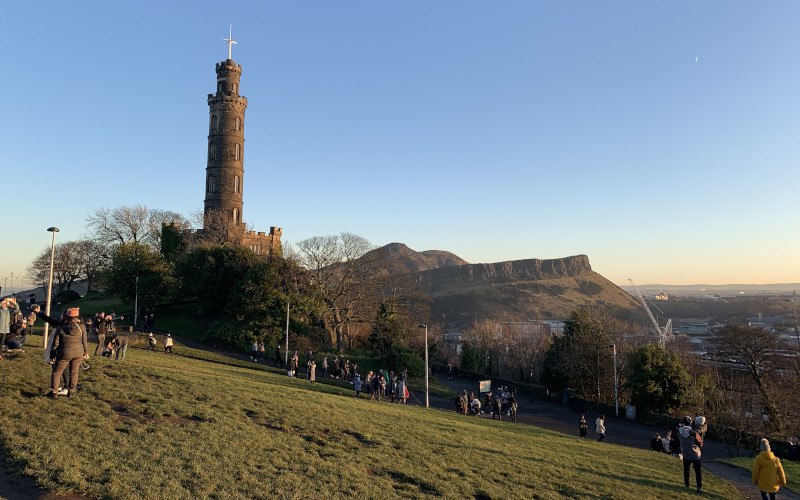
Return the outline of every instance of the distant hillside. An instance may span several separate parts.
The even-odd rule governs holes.
[[[413,250],[401,243],[391,243],[369,253],[383,253],[382,258],[384,272],[389,275],[413,274],[433,269],[469,264],[467,262],[454,254],[444,251],[432,250],[417,252]]]
[[[445,323],[448,329],[465,329],[476,319],[504,317],[520,320],[541,319],[566,319],[576,307],[602,307],[620,319],[645,324],[647,318],[638,301],[605,278],[592,270],[587,256],[583,255],[547,260],[531,259],[485,264],[471,264],[448,252],[436,251],[416,252],[402,244],[394,243],[377,250],[387,252],[390,256],[386,272],[392,274],[407,274],[420,290],[432,299],[431,309],[432,320]]]

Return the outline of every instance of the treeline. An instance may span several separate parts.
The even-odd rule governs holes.
[[[370,348],[383,367],[421,373],[421,333],[416,325],[427,321],[428,302],[403,280],[381,272],[388,256],[360,236],[348,233],[310,238],[283,252],[279,249],[269,255],[257,254],[245,246],[227,244],[219,233],[191,231],[189,222],[178,214],[136,206],[132,207],[100,208],[87,218],[89,235],[77,242],[61,242],[56,246],[54,264],[54,289],[67,291],[78,281],[86,280],[89,287],[100,287],[130,303],[138,302],[140,310],[175,303],[196,303],[197,313],[215,319],[210,329],[197,335],[200,341],[232,349],[248,350],[255,340],[273,346],[280,343],[286,333],[287,305],[290,309],[291,348],[342,351],[357,348]],[[49,269],[50,250],[48,246],[32,263],[28,271],[45,287]]]
[[[702,344],[692,343],[685,337],[676,337],[662,346],[638,327],[624,323],[597,309],[576,309],[565,323],[563,335],[521,335],[510,321],[478,321],[467,331],[460,358],[462,369],[515,380],[539,382],[556,395],[568,388],[587,401],[613,405],[615,401],[615,363],[619,405],[636,405],[638,412],[677,417],[683,415],[704,415],[713,423],[728,430],[728,436],[747,447],[758,443],[741,441],[757,436],[783,439],[800,433],[800,346],[788,336],[758,328],[730,324],[713,332]],[[695,352],[699,349],[705,351],[701,356]]]

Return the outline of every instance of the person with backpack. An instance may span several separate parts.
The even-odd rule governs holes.
[[[58,394],[58,382],[64,370],[69,366],[69,381],[67,397],[72,398],[76,390],[79,369],[83,360],[88,358],[87,332],[83,321],[79,316],[79,308],[68,308],[67,313],[67,322],[61,325],[53,332],[54,338],[51,350],[51,359],[56,360],[51,377],[50,391],[47,396],[54,399]]]
[[[690,484],[689,480],[690,472],[690,468],[694,469],[695,473],[697,493],[702,493],[702,477],[701,460],[703,441],[703,437],[692,428],[693,421],[691,417],[687,416],[683,418],[683,424],[679,429],[678,433],[683,461],[684,482],[687,489]]]
[[[779,458],[774,455],[771,451],[768,439],[760,439],[760,454],[755,458],[752,474],[752,481],[758,488],[761,494],[762,500],[775,500],[777,492],[781,486],[786,486],[786,477]]]

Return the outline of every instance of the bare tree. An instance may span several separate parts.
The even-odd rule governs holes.
[[[780,353],[788,348],[785,342],[776,334],[760,328],[753,328],[737,325],[727,325],[712,334],[713,344],[710,348],[719,360],[729,363],[746,371],[753,380],[764,414],[768,417],[770,426],[776,434],[780,434],[784,427],[783,416],[773,396],[772,378],[781,372],[779,365],[781,360]]]
[[[86,271],[89,259],[87,252],[88,242],[68,241],[55,245],[53,257],[53,281],[57,291],[71,290],[75,282],[86,278]],[[39,254],[29,266],[28,273],[33,277],[34,281],[44,288],[47,286],[49,278],[51,249],[47,247]]]
[[[142,205],[138,204],[131,206],[122,206],[111,209],[107,207],[101,207],[95,210],[86,220],[94,238],[97,242],[107,245],[135,242],[145,244],[156,248],[160,246],[162,224],[166,222],[177,222],[185,225],[186,221],[184,217],[174,212],[166,210],[150,209]]]
[[[231,216],[219,209],[210,209],[204,212],[198,210],[192,214],[193,223],[203,229],[197,233],[196,243],[200,243],[214,245],[222,245],[226,243],[240,241],[242,235],[242,231],[233,220]]]
[[[374,248],[365,238],[346,232],[339,235],[315,236],[298,243],[297,262],[309,272],[313,285],[326,307],[327,315],[336,337],[336,347],[338,351],[344,351],[344,328],[350,321],[354,306],[364,299],[376,285],[375,280],[376,270],[380,262],[380,258],[365,258],[367,253]]]

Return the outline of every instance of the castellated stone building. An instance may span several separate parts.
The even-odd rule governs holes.
[[[238,94],[242,67],[230,59],[216,64],[216,94],[208,94],[209,116],[209,127],[204,206],[204,226],[200,233],[213,232],[218,235],[223,233],[225,241],[250,247],[257,254],[281,254],[281,228],[271,227],[269,233],[264,232],[248,231],[243,221],[244,159],[244,129],[247,98]]]

